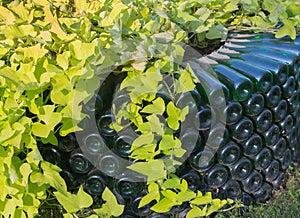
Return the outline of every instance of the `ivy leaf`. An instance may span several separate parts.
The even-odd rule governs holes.
[[[198,195],[195,199],[190,202],[192,204],[199,205],[203,205],[210,204],[212,201],[212,196],[211,192],[207,192],[204,196],[201,196],[202,194],[200,196]]]
[[[109,217],[113,216],[118,217],[123,214],[124,209],[124,205],[122,205],[118,204],[117,200],[113,193],[106,187],[102,195],[102,198],[105,202],[100,209],[94,209],[97,215],[108,215]]]
[[[154,182],[150,182],[148,186],[148,194],[143,197],[139,203],[139,206],[138,207],[140,208],[150,203],[151,201],[156,200],[158,202],[160,199],[160,195],[159,188],[158,184],[157,184]]]
[[[80,187],[77,194],[72,194],[68,192],[54,192],[55,197],[56,197],[59,202],[64,208],[68,213],[75,213],[79,210],[86,208],[92,205],[93,201],[92,197],[83,190],[82,186],[80,186]]]
[[[136,138],[133,142],[131,147],[131,151],[135,150],[135,149],[140,147],[144,145],[153,143],[154,139],[154,134],[152,133],[145,133],[147,134],[143,134]]]
[[[175,189],[180,188],[180,179],[177,177],[173,177],[175,178],[168,179],[163,183],[161,187],[164,189]]]
[[[275,36],[276,38],[280,38],[286,36],[290,36],[293,41],[296,37],[295,23],[293,21],[289,20],[285,20],[283,21],[284,25],[276,32]]]
[[[174,206],[179,205],[182,203],[175,202],[171,200],[168,198],[164,198],[161,200],[153,206],[151,207],[151,211],[152,210],[158,213],[164,213],[170,211],[170,209]]]
[[[207,211],[207,214],[206,215],[208,216],[213,213],[217,211],[223,207],[225,204],[226,206],[227,201],[226,200],[214,199],[213,199],[210,206]]]
[[[167,112],[168,116],[166,120],[168,124],[168,125],[171,129],[176,130],[179,128],[179,121],[184,121],[185,117],[188,113],[188,106],[187,106],[181,110],[175,106],[173,102],[169,102],[167,106]]]
[[[188,92],[194,90],[196,86],[195,85],[193,81],[193,79],[191,73],[188,71],[192,69],[191,68],[188,68],[184,69],[179,78],[175,83],[176,87],[176,92],[179,93],[184,92]]]
[[[194,218],[207,216],[206,215],[207,206],[205,206],[202,210],[198,207],[197,206],[193,206],[192,208],[187,214],[186,218]]]
[[[155,181],[166,177],[166,173],[163,160],[151,160],[148,162],[139,162],[135,163],[130,166],[127,167],[132,170],[133,170],[149,177],[147,181]]]
[[[160,97],[159,97],[153,101],[152,104],[146,106],[146,108],[145,106],[141,112],[146,113],[153,114],[157,114],[162,115],[164,113],[165,109],[165,104],[162,98]]]

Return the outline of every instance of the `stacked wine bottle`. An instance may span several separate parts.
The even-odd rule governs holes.
[[[209,55],[199,58],[196,62],[209,64],[213,68],[213,73],[200,71],[195,73],[200,82],[196,84],[196,89],[190,92],[185,96],[181,96],[177,102],[178,107],[189,106],[191,112],[187,118],[190,123],[177,134],[188,154],[182,165],[177,169],[176,174],[187,181],[191,190],[205,192],[209,191],[213,193],[214,197],[240,199],[247,205],[257,202],[265,202],[270,198],[273,189],[278,189],[283,183],[286,177],[286,172],[296,159],[299,148],[298,140],[300,133],[300,46],[299,36],[294,42],[287,39],[276,39],[271,35],[265,34],[261,35],[232,32],[223,46]],[[130,101],[129,95],[113,95],[123,78],[112,74],[106,78],[99,91],[90,102],[83,106],[83,111],[96,117],[97,127],[92,129],[90,124],[91,120],[86,119],[81,125],[84,131],[75,135],[71,133],[65,137],[58,137],[58,146],[41,145],[40,149],[44,159],[63,168],[61,174],[67,184],[70,191],[76,191],[81,184],[86,191],[101,202],[101,195],[106,185],[113,191],[119,202],[126,205],[124,217],[159,217],[150,210],[151,204],[138,209],[139,202],[147,191],[146,184],[142,177],[126,170],[129,159],[131,145],[135,137],[131,131],[118,133],[110,127],[113,117],[111,110],[113,100],[117,106]],[[186,204],[172,208],[169,214],[179,213],[188,208]],[[159,97],[168,102],[168,97],[159,92]]]

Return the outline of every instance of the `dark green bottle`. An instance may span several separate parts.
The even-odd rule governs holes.
[[[217,76],[221,83],[222,83],[229,89],[232,99],[238,101],[243,101],[248,99],[253,92],[253,85],[250,79],[242,75],[236,71],[226,66],[219,64],[215,61],[207,57],[205,57],[200,59],[201,61],[211,63],[212,66]]]
[[[113,121],[113,115],[111,114],[105,114],[101,116],[97,123],[97,126],[101,135],[109,137],[112,137],[116,135],[116,131],[110,127]]]
[[[267,201],[272,197],[272,193],[273,189],[271,185],[270,184],[265,182],[260,188],[259,190],[258,190],[254,193],[253,194],[254,198],[258,201],[257,202],[261,203],[265,203]]]
[[[95,116],[97,118],[104,112],[104,108],[103,101],[99,94],[95,94],[86,104],[83,104],[83,110],[82,108],[83,113],[87,113],[86,114]]]
[[[98,170],[92,170],[87,176],[83,183],[83,187],[85,191],[94,196],[101,196],[106,186],[106,182],[108,179]]]
[[[236,123],[241,119],[243,112],[243,108],[241,104],[239,102],[235,101],[228,101],[225,110],[221,111],[220,112],[219,110],[217,114],[221,114],[223,116],[221,117],[226,117],[226,123],[224,124],[230,125]]]
[[[129,157],[131,151],[130,151],[132,143],[134,140],[134,138],[132,136],[124,134],[121,135],[117,137],[116,136],[113,147],[114,154],[115,152],[118,156],[126,158]]]
[[[242,153],[240,148],[235,142],[231,141],[230,140],[227,144],[218,149],[217,153],[219,162],[224,165],[231,165],[237,162],[240,158]]]
[[[277,106],[282,97],[282,93],[281,89],[278,85],[274,85],[270,90],[265,96],[265,102],[267,106],[267,107],[272,108]]]
[[[263,133],[262,134],[264,141],[266,145],[266,146],[270,146],[274,145],[277,141],[280,135],[280,128],[275,124],[273,124],[268,130]]]
[[[51,145],[42,145],[44,146],[40,148],[41,154],[44,160],[49,162],[55,165],[60,166],[62,165],[63,159],[62,154],[55,148]]]
[[[291,133],[292,129],[294,126],[294,121],[292,115],[291,116],[290,114],[286,116],[283,121],[280,122],[279,125],[281,128],[281,132],[283,135],[287,135],[287,134]]]
[[[251,194],[255,192],[262,186],[263,182],[263,177],[260,173],[255,170],[248,176],[248,177],[242,180],[242,184],[244,191]]]
[[[240,185],[238,181],[234,180],[231,179],[227,181],[221,188],[223,190],[224,190],[226,198],[235,199],[239,198],[241,196],[242,192],[241,186]]]
[[[232,178],[238,180],[243,180],[248,177],[251,173],[253,169],[253,165],[251,161],[245,157],[241,157],[234,165],[229,166]]]
[[[73,151],[70,156],[69,161],[70,168],[71,168],[73,172],[80,174],[85,174],[89,172],[93,167],[91,163],[89,162],[88,157],[84,154],[82,153],[81,149],[77,149]]]
[[[280,170],[280,165],[278,161],[277,160],[273,160],[267,168],[263,170],[263,171],[265,175],[266,181],[270,182],[274,181],[279,174]]]
[[[287,64],[287,65],[289,69],[289,75],[295,75],[299,67],[298,59],[297,55],[289,52],[283,52],[276,50],[267,48],[251,47],[243,46],[230,43],[225,43],[224,47],[244,53],[250,53],[257,55],[257,56],[261,56],[273,59],[281,62]]]
[[[199,79],[199,83],[196,84],[196,88],[201,95],[204,102],[211,105],[215,108],[219,108],[223,106],[229,98],[229,91],[227,87],[218,80],[215,76],[203,71],[200,71],[195,73],[196,77]]]
[[[280,136],[276,143],[273,145],[268,147],[273,151],[274,158],[275,157],[277,159],[281,158],[286,150],[288,145],[287,146],[287,142],[286,139],[281,136]]]
[[[252,159],[255,167],[257,170],[262,170],[268,167],[270,164],[272,160],[272,151],[265,147],[255,156],[249,158]]]
[[[242,60],[255,66],[257,66],[270,71],[273,75],[274,82],[279,85],[283,84],[286,80],[288,76],[289,72],[289,68],[286,64],[276,60],[261,56],[258,56],[254,54],[248,54],[242,53],[229,49],[224,48],[220,48],[217,52],[228,56],[231,58],[241,59]]]
[[[216,120],[216,115],[213,109],[207,105],[208,106],[200,106],[200,108],[198,112],[197,112],[194,120],[194,124],[197,130],[198,129],[200,131],[208,130],[209,129],[215,124]]]
[[[252,157],[258,154],[261,150],[263,146],[263,140],[261,136],[255,133],[249,138],[249,139],[242,142],[240,142],[240,146],[242,147],[243,151],[243,153],[245,156]]]
[[[291,97],[292,93],[295,91],[296,87],[296,82],[294,77],[293,76],[289,76],[291,77],[288,77],[286,82],[282,85],[282,93],[284,98],[288,98]]]
[[[293,159],[293,156],[292,152],[289,148],[287,149],[286,150],[283,155],[279,160],[280,164],[282,170],[286,170],[291,164]]]
[[[272,124],[273,123],[273,119],[272,112],[268,109],[264,109],[260,114],[255,116],[251,117],[251,121],[252,120],[254,125],[254,129],[259,133],[262,133],[268,130]]]
[[[219,188],[223,186],[229,178],[229,174],[226,168],[223,166],[219,164],[217,164],[214,166],[209,170],[205,173],[204,178],[209,187],[214,188]]]
[[[179,98],[176,105],[177,105],[178,108],[182,109],[188,106],[190,114],[191,113],[195,113],[198,111],[199,111],[201,104],[201,97],[198,91],[196,89],[191,91],[182,93]]]
[[[132,178],[131,176],[122,176],[121,178],[115,179],[114,184],[115,189],[117,193],[121,195],[123,198],[127,199],[137,195],[140,192],[145,188],[145,184],[141,182],[135,182]]]
[[[78,146],[77,140],[74,134],[71,133],[69,134],[64,137],[58,136],[58,149],[64,152],[70,152],[76,149]]]
[[[252,135],[254,128],[253,124],[251,120],[245,117],[238,122],[238,123],[231,125],[228,126],[228,127],[230,134],[231,137],[238,141],[242,141],[246,140]]]
[[[186,129],[179,137],[182,144],[182,148],[186,150],[189,154],[197,150],[198,150],[202,147],[203,139],[202,135],[197,131],[192,128],[190,129]]]
[[[227,42],[239,45],[250,47],[268,48],[275,49],[281,51],[285,51],[290,52],[297,55],[300,55],[300,45],[286,42],[282,41],[274,41],[264,40],[258,41],[260,40],[243,39],[239,39],[229,38],[227,41]]]
[[[188,188],[193,191],[196,192],[203,183],[204,182],[202,176],[196,171],[192,169],[187,168],[181,172],[180,171],[179,177],[182,179],[186,180],[188,184]]]
[[[254,116],[260,113],[264,108],[265,103],[263,95],[259,94],[254,94],[246,101],[240,102],[242,103],[245,114],[250,116]]]
[[[190,155],[188,159],[189,161],[190,166],[194,169],[199,172],[204,172],[211,168],[215,162],[216,158],[215,157],[215,152],[207,147],[203,150],[202,151],[198,151]]]
[[[299,100],[298,91],[294,90],[294,91],[291,96],[287,99],[288,105],[288,110],[291,114],[292,113],[295,111],[297,106],[300,105]]]
[[[279,121],[283,120],[287,113],[288,107],[287,101],[285,100],[281,100],[276,107],[272,108],[270,108],[273,113],[273,117],[275,122],[281,122]]]
[[[237,71],[238,73],[243,75],[250,79],[252,82],[257,93],[265,93],[269,91],[273,83],[273,74],[268,70],[260,67],[239,59],[233,59],[225,55],[220,54],[216,52],[211,54],[208,57],[213,59],[217,61],[217,62]]]

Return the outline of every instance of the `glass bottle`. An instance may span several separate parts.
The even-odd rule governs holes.
[[[86,155],[82,153],[81,149],[80,148],[75,150],[71,153],[69,160],[69,164],[72,171],[79,174],[85,174],[89,172],[92,168],[93,167],[91,163],[89,161]]]
[[[113,115],[111,114],[104,114],[106,115],[102,115],[98,121],[97,124],[100,134],[104,136],[111,137],[116,135],[116,131],[113,129],[112,129],[110,125],[112,124],[113,119]]]
[[[287,99],[288,106],[288,110],[291,114],[292,113],[296,110],[297,105],[300,105],[299,102],[299,98],[298,93],[295,89],[291,96]]]
[[[87,176],[83,183],[83,187],[85,191],[94,196],[101,196],[106,186],[106,182],[105,182],[107,179],[102,173],[97,170],[92,170]]]
[[[85,113],[89,115],[93,115],[97,118],[104,112],[104,108],[103,101],[99,94],[95,94],[86,104],[83,104],[83,108],[82,109],[83,113]]]
[[[257,190],[254,194],[253,192],[253,197],[255,198],[257,202],[262,203],[264,203],[270,199],[272,195],[272,190],[273,190],[271,186],[267,183],[263,183],[263,185],[259,188],[261,189]]]
[[[240,184],[235,180],[230,179],[220,188],[223,189],[225,191],[226,197],[226,198],[235,199],[239,198],[242,193],[242,190]]]
[[[212,166],[215,162],[215,156],[214,151],[213,151],[207,147],[205,147],[205,149],[201,151],[196,152],[190,155],[190,157],[188,158],[190,166],[194,169],[199,172],[203,172],[208,170],[208,169],[212,167]]]
[[[255,168],[258,170],[262,170],[268,167],[270,164],[272,160],[272,151],[265,147],[255,156],[254,157],[250,157],[250,159],[252,159],[254,163]]]
[[[134,140],[134,138],[132,136],[124,134],[120,135],[121,136],[116,137],[114,142],[113,149],[114,153],[115,153],[121,157],[128,158],[131,152],[131,146]]]
[[[74,149],[78,147],[78,144],[76,138],[74,134],[71,133],[69,134],[64,137],[57,137],[58,139],[58,149],[64,152],[70,152],[74,150]]]
[[[280,164],[282,170],[285,170],[291,165],[293,157],[292,152],[289,148],[287,149],[286,149],[283,155],[279,160]]]
[[[196,171],[192,169],[188,169],[188,168],[181,172],[180,171],[179,177],[182,179],[186,180],[188,184],[188,188],[193,191],[196,192],[203,183],[203,179],[201,175]]]
[[[217,153],[219,162],[224,165],[231,165],[235,163],[240,159],[241,155],[241,150],[239,146],[234,142],[233,141],[229,141],[227,144],[218,149]]]
[[[120,178],[115,179],[114,183],[114,187],[117,193],[121,195],[123,198],[127,199],[137,195],[139,193],[145,188],[145,184],[141,182],[136,182],[129,176],[123,176]]]
[[[280,128],[281,126],[282,134],[286,135],[290,133],[291,132],[294,125],[294,124],[293,120],[294,122],[292,115],[290,115],[290,114],[286,116],[283,121],[282,120],[279,124]]]
[[[228,56],[231,58],[235,58],[240,59],[246,62],[259,67],[263,68],[272,72],[274,81],[277,85],[281,85],[281,84],[285,83],[286,80],[288,76],[289,72],[288,66],[286,64],[279,61],[268,58],[267,57],[259,56],[250,53],[250,54],[241,53],[233,50],[224,48],[220,48],[217,52]]]
[[[193,129],[187,129],[179,138],[181,142],[182,146],[181,147],[187,151],[189,153],[191,153],[195,151],[200,149],[203,141],[201,134]]]
[[[190,114],[191,113],[195,113],[199,111],[201,102],[201,97],[199,93],[195,88],[194,90],[187,92],[182,93],[179,98],[176,105],[180,109],[186,108],[184,107],[188,106]]]
[[[286,139],[281,136],[280,136],[276,143],[273,145],[268,147],[273,151],[274,158],[275,157],[277,159],[281,158],[286,150],[287,148],[287,144]]]
[[[282,93],[281,89],[278,85],[274,85],[266,95],[265,93],[265,99],[264,103],[265,102],[267,107],[272,108],[277,106],[279,102],[282,98]]]
[[[284,51],[284,52],[268,48],[250,47],[235,44],[231,43],[226,43],[225,42],[224,47],[237,51],[239,51],[243,53],[253,53],[258,56],[261,56],[273,59],[281,62],[284,63],[288,66],[289,70],[289,75],[295,75],[297,71],[298,64],[298,60],[297,55],[289,52]]]
[[[228,127],[231,137],[238,141],[242,141],[246,140],[252,135],[254,127],[252,121],[249,119],[245,117],[243,117],[238,123],[231,125],[228,126]]]
[[[263,138],[266,145],[267,146],[269,147],[275,144],[277,141],[280,135],[280,131],[279,127],[275,124],[273,124],[266,132],[262,133]]]
[[[57,149],[52,146],[44,145],[45,146],[41,146],[40,151],[42,156],[44,160],[49,162],[55,165],[60,166],[62,165],[62,155]]]
[[[273,122],[273,118],[272,113],[269,109],[264,109],[260,114],[255,116],[251,117],[251,121],[252,120],[254,125],[254,129],[259,133],[262,133],[269,129]]]
[[[241,102],[243,107],[243,111],[244,111],[246,115],[253,116],[254,116],[260,113],[264,108],[265,103],[264,98],[261,94],[253,94],[247,101]]]
[[[283,120],[285,117],[287,113],[288,107],[287,101],[285,100],[281,100],[276,107],[272,108],[269,109],[271,109],[273,113],[273,117],[275,122],[279,122]]]
[[[229,98],[229,91],[227,87],[218,80],[215,76],[208,73],[209,72],[201,71],[196,71],[196,73],[195,74],[199,81],[200,82],[196,84],[196,88],[200,94],[202,98],[206,103],[211,105],[215,108],[219,108],[223,106]]]
[[[204,177],[209,187],[213,188],[217,188],[221,187],[225,184],[229,177],[227,169],[223,166],[219,164],[214,165],[211,169],[207,171]]]
[[[104,139],[103,139],[99,133],[91,133],[84,138],[83,143],[83,149],[89,153],[89,154],[94,155],[98,155],[106,149],[106,143]]]
[[[241,118],[243,113],[243,109],[242,105],[238,102],[234,101],[228,101],[225,110],[223,111],[217,112],[221,114],[222,114],[223,117],[226,117],[226,123],[227,125],[231,125],[237,123]]]
[[[209,130],[205,132],[203,132],[204,138],[206,139],[205,144],[209,147],[213,149],[217,149],[221,146],[222,146],[228,141],[229,135],[228,131],[225,125],[221,124],[217,124]]]
[[[294,77],[293,76],[289,76],[291,77],[288,77],[286,82],[282,85],[282,94],[284,98],[290,98],[296,88],[296,82]]]
[[[254,170],[251,174],[244,179],[242,180],[242,184],[244,191],[251,194],[255,192],[262,186],[263,182],[263,178],[262,174]]]
[[[132,198],[130,204],[129,204],[132,211],[136,216],[141,217],[145,217],[149,216],[152,212],[152,210],[150,208],[156,203],[153,201],[149,203],[144,206],[139,208],[140,207],[138,207],[141,200],[147,193],[141,192],[143,193],[139,193],[136,197]]]
[[[276,179],[271,182],[272,185],[274,189],[278,190],[284,182],[285,180],[285,174],[282,172],[280,172]]]
[[[229,166],[232,178],[238,180],[242,180],[249,176],[253,169],[253,165],[251,161],[245,157],[241,157],[234,165]]]
[[[249,138],[249,139],[242,142],[240,142],[240,145],[243,149],[243,154],[249,157],[253,157],[258,154],[261,150],[263,146],[263,140],[261,136],[255,133]]]
[[[212,66],[217,76],[217,77],[220,81],[222,83],[229,89],[230,95],[233,98],[230,100],[240,101],[244,101],[248,99],[253,92],[253,85],[250,79],[242,75],[236,71],[226,66],[219,64],[215,61],[206,57],[204,58],[200,58],[201,61],[206,62],[212,63]]]
[[[228,56],[220,54],[219,55],[216,51],[215,53],[211,53],[208,57],[213,59],[217,61],[217,62],[226,66],[236,71],[237,74],[243,75],[247,78],[249,78],[252,82],[257,93],[264,93],[268,92],[271,87],[273,83],[273,74],[268,70],[257,66],[242,60],[238,59],[230,59]]]
[[[199,111],[197,113],[195,117],[194,123],[196,128],[200,131],[202,131],[210,129],[213,124],[214,126],[214,124],[216,120],[216,115],[214,111],[211,107],[207,106],[201,106]]]
[[[280,172],[280,165],[278,161],[277,160],[273,160],[267,168],[263,170],[266,180],[266,181],[270,182],[274,181],[279,174]]]

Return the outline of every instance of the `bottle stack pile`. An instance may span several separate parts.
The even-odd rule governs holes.
[[[177,176],[186,179],[191,190],[210,191],[217,197],[223,198],[242,199],[246,205],[256,202],[264,202],[269,199],[273,188],[279,188],[286,175],[286,171],[296,158],[299,149],[300,121],[300,37],[293,41],[286,39],[276,39],[270,35],[249,34],[232,32],[223,46],[215,52],[198,60],[210,64],[214,72],[195,72],[199,80],[195,90],[188,94],[193,97],[190,103],[188,97],[183,97],[179,99],[177,107],[189,105],[191,110],[197,110],[190,121],[196,123],[196,128],[182,129],[178,134],[184,148],[188,151],[189,155],[182,166],[177,169]],[[101,196],[106,185],[113,190],[121,204],[125,202],[128,213],[127,217],[147,216],[151,214],[150,205],[138,209],[138,204],[145,192],[146,183],[141,180],[136,183],[136,176],[125,170],[131,146],[134,136],[127,134],[118,134],[109,126],[113,118],[109,111],[112,104],[113,93],[120,80],[114,76],[110,76],[104,82],[100,90],[91,103],[84,106],[84,112],[95,114],[97,122],[97,129],[89,129],[89,121],[83,124],[84,133],[79,142],[79,146],[75,136],[71,134],[64,138],[59,138],[59,143],[57,147],[43,145],[40,149],[44,158],[64,169],[61,174],[66,181],[70,190],[76,190],[81,183],[84,189],[96,198]],[[117,105],[130,100],[125,94],[113,98]],[[169,213],[176,213],[185,209],[183,205],[174,209]],[[160,95],[167,102],[167,97]]]

